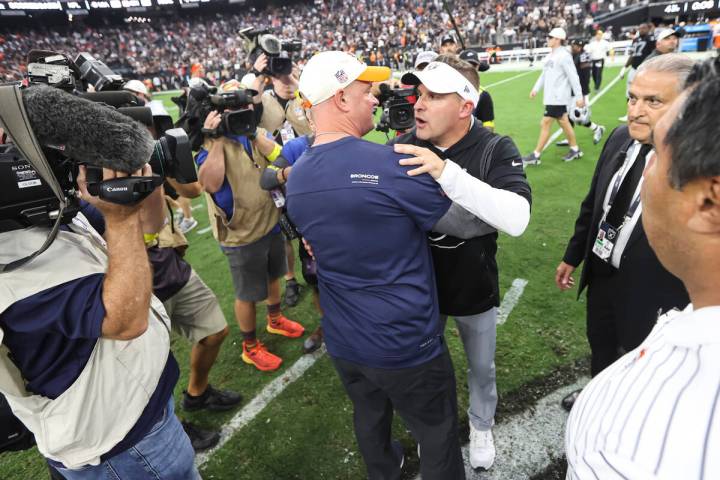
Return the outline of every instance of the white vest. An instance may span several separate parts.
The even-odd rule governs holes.
[[[85,367],[73,384],[55,400],[28,392],[18,369],[7,356],[8,349],[0,344],[0,391],[5,395],[14,414],[34,433],[40,452],[47,458],[60,462],[68,468],[99,464],[101,456],[117,445],[137,422],[158,384],[169,354],[169,321],[161,302],[153,296],[149,316],[149,325],[144,335],[129,341],[98,339]],[[58,285],[93,274],[105,273],[107,266],[106,252],[100,242],[90,233],[79,231],[69,232],[60,231],[49,249],[29,263],[10,273],[0,274],[0,314],[16,302]],[[0,262],[7,262],[23,257],[38,249],[48,236],[48,229],[29,228],[0,234]],[[4,335],[0,328],[0,343]]]

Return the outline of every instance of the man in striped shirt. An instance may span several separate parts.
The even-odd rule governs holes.
[[[645,341],[593,379],[577,400],[568,421],[566,433],[566,450],[568,461],[567,479],[703,479],[720,478],[720,457],[712,453],[720,451],[720,372],[717,367],[720,356],[720,187],[720,145],[717,141],[717,113],[720,109],[720,60],[712,59],[695,67],[687,82],[689,87],[657,124],[653,132],[655,151],[646,170],[642,189],[643,223],[652,247],[665,267],[684,282],[692,302],[683,312],[675,310],[663,316]]]

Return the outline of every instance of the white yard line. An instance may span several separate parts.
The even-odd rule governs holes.
[[[614,79],[589,100],[589,105],[591,106],[598,100],[618,82],[621,78],[619,73]],[[542,150],[545,151],[562,133],[562,129],[558,129],[549,139]]]
[[[523,293],[528,281],[520,278],[514,279],[510,288],[505,294],[498,310],[496,325],[503,325],[512,311],[514,309]]]
[[[475,471],[469,465],[467,445],[462,448],[465,465],[467,480],[493,480],[526,479],[544,470],[554,460],[564,455],[564,431],[568,413],[564,411],[560,405],[562,398],[569,393],[584,386],[590,380],[585,376],[573,384],[562,387],[539,400],[536,404],[523,412],[515,415],[493,429],[495,444],[497,453],[494,465],[489,471]],[[415,480],[422,479],[419,474]]]
[[[325,345],[312,354],[302,356],[286,371],[263,388],[259,394],[246,405],[226,424],[222,428],[220,432],[220,440],[218,444],[208,451],[197,454],[195,458],[195,463],[198,468],[202,467],[214,453],[221,449],[233,436],[237,432],[253,420],[264,408],[290,385],[299,378],[320,358],[326,353]]]
[[[495,82],[485,86],[483,87],[486,89],[500,85],[528,75],[532,73],[537,73],[537,71],[530,70],[530,71],[525,72],[497,82]]]
[[[204,228],[203,228],[196,231],[197,234],[200,235],[204,234],[210,231],[211,229],[211,227],[209,226]]]

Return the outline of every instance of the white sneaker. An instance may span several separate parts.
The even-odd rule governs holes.
[[[628,121],[628,117],[626,114],[625,116],[619,117],[618,120],[622,122],[626,122]]]
[[[178,226],[181,232],[184,234],[195,228],[198,224],[197,220],[193,218],[183,218],[183,219]]]
[[[605,127],[599,124],[593,134],[593,142],[594,144],[598,144],[601,140],[603,136],[605,131]]]
[[[496,453],[492,432],[492,430],[483,431],[475,429],[471,422],[470,424],[470,434],[469,457],[470,464],[473,469],[483,468],[488,469],[493,465]]]

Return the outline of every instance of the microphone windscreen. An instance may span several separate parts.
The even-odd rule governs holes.
[[[149,161],[154,146],[154,142],[147,128],[139,123],[109,107],[80,98],[55,88],[42,85],[35,85],[23,90],[23,100],[33,132],[40,143],[47,146],[65,145],[65,154],[75,161],[129,173],[136,171]]]

